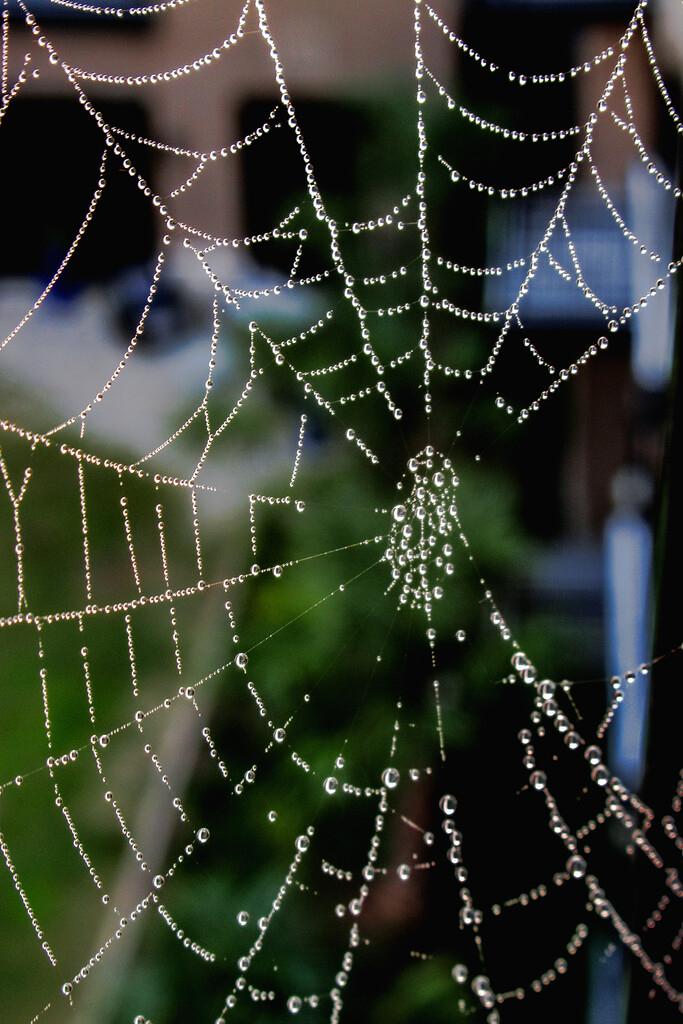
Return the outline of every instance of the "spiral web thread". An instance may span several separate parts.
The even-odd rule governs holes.
[[[31,341],[78,246],[97,225],[98,207],[114,175],[125,174],[151,205],[162,240],[128,347],[82,404],[60,421],[42,407],[31,421],[3,419],[4,595],[2,613],[4,728],[28,736],[20,764],[10,744],[2,762],[3,903],[36,976],[36,1005],[21,1020],[104,1019],[87,995],[126,945],[136,950],[145,929],[183,947],[185,988],[200,988],[208,971],[217,996],[214,1020],[248,1019],[251,1012],[338,1020],[370,941],[363,922],[377,890],[401,902],[419,877],[445,885],[463,955],[453,956],[451,940],[411,950],[410,957],[447,971],[455,1004],[495,1024],[518,1002],[564,981],[596,920],[650,977],[654,995],[683,1010],[683,995],[672,979],[681,940],[679,858],[680,786],[665,809],[652,809],[612,774],[602,748],[630,685],[670,651],[612,681],[613,696],[596,725],[581,716],[581,689],[545,678],[506,620],[477,564],[460,512],[459,460],[485,466],[486,454],[466,455],[467,419],[443,451],[428,439],[445,393],[485,406],[521,439],[566,385],[620,340],[621,331],[669,286],[679,267],[635,234],[609,192],[594,153],[594,137],[605,121],[624,136],[660,191],[681,194],[645,148],[629,90],[630,60],[642,54],[666,115],[680,135],[681,121],[658,66],[644,1],[638,4],[619,41],[579,66],[538,75],[498,66],[468,45],[428,2],[399,5],[414,27],[416,177],[388,206],[356,220],[337,221],[318,181],[262,0],[233,5],[233,29],[211,49],[178,67],[132,76],[72,67],[22,0],[20,20],[3,17],[2,120],[42,74],[61,75],[103,145],[83,220],[48,282],[18,319],[4,324],[0,357]],[[517,799],[531,801],[556,843],[547,876],[484,907],[467,883],[468,835],[459,828],[457,795],[429,783],[448,762],[448,653],[439,653],[445,635],[464,650],[470,637],[448,611],[456,586],[468,576],[470,603],[484,611],[489,638],[508,660],[506,682],[529,697],[526,717],[514,725],[521,762]],[[368,763],[346,738],[332,762],[309,740],[326,679],[307,680],[281,697],[261,658],[300,622],[338,606],[368,585],[381,605],[421,623],[413,640],[428,674],[431,763],[410,759],[412,717],[382,674],[383,641],[370,634],[374,680],[390,694]],[[145,357],[139,349],[172,253],[182,249],[197,263],[207,318],[203,378],[187,381],[184,412],[174,411],[171,427],[126,462],[97,432],[98,415]],[[128,89],[179,81],[239,57],[246,38],[258,37],[278,93],[272,112],[257,130],[205,153],[109,124],[88,92],[91,83]],[[247,145],[255,152],[271,132],[291,134],[301,169],[302,202],[254,237],[219,238],[173,216],[173,198],[197,187],[212,162],[234,160]],[[229,922],[195,935],[174,906],[174,886],[204,861],[222,824],[246,804],[248,818],[288,834],[289,856],[277,862],[278,882],[266,895],[247,893]],[[438,174],[458,190],[521,204],[543,192],[553,210],[531,249],[498,266],[476,266],[433,248],[430,182]],[[430,64],[430,48],[445,39],[451,49],[511,90],[551,90],[569,79],[600,75],[599,99],[584,124],[519,131],[462,106]],[[373,494],[396,441],[407,447],[402,472],[385,503],[366,509],[365,533],[354,526],[333,550],[315,548],[315,519],[325,517],[325,504],[307,500],[315,456],[308,429],[321,422]],[[433,112],[472,125],[501,148],[572,141],[570,162],[527,183],[494,183],[466,173],[464,155],[431,146],[429,116]],[[254,489],[236,474],[236,500],[219,468],[243,445],[242,424],[267,384],[282,380],[297,396],[283,483]],[[551,903],[568,887],[579,907],[570,936],[541,969],[510,980],[487,953],[486,936],[499,919],[531,903]],[[587,180],[609,217],[614,247],[634,248],[652,282],[623,309],[602,297],[604,281],[586,279],[573,222],[573,198]],[[553,274],[588,311],[594,335],[569,363],[526,336],[525,307],[543,271]],[[661,878],[661,898],[645,922],[635,927],[591,862],[591,838],[614,822],[623,844]],[[273,950],[274,932],[288,937],[288,906],[306,900],[328,921],[335,960],[283,988]],[[353,870],[317,828],[317,815],[334,817],[342,801],[363,803],[367,825]],[[223,270],[225,251],[291,252],[290,273],[249,290]],[[273,764],[317,793],[317,812],[302,821],[281,791],[278,806],[263,806],[261,778]],[[240,712],[258,751],[253,760],[213,733],[213,716],[237,692],[248,704]],[[146,148],[178,160],[178,185],[168,198],[158,195],[137,170],[135,154]],[[502,310],[462,305],[460,281],[512,279],[514,299]],[[309,594],[288,613],[249,619],[252,596],[267,585],[276,596],[292,578]],[[75,12],[107,18],[174,18],[179,2],[121,10],[58,0]],[[296,330],[271,329],[261,307],[286,302],[292,294],[312,297]],[[261,522],[294,531],[294,546],[261,565]],[[225,383],[225,323],[237,334],[242,378]],[[471,361],[458,339],[472,322],[489,338],[485,358]],[[564,807],[566,778],[575,779],[592,802],[583,820]],[[44,543],[56,527],[49,517],[66,516],[79,556]],[[203,807],[193,791],[195,772],[221,788],[221,809]],[[372,273],[354,266],[360,240],[383,237]],[[509,371],[498,369],[508,348],[525,386],[513,401],[505,397]],[[310,239],[323,235],[327,262],[307,274]],[[61,895],[69,903],[79,938],[56,926]],[[226,552],[214,539],[237,522],[243,545]],[[173,1010],[140,1006],[136,1022],[172,1019]],[[406,792],[426,781],[428,796],[412,817]],[[219,852],[227,864],[240,839],[222,834]],[[326,575],[306,591],[305,581],[321,564]],[[388,321],[408,323],[409,331],[385,331]],[[386,265],[393,244],[405,261]],[[385,842],[390,825],[403,839]],[[362,711],[361,691],[347,696]],[[22,824],[30,806],[35,829]],[[119,416],[134,414],[122,398]]]

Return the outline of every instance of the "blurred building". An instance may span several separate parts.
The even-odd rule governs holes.
[[[87,73],[82,89],[120,135],[137,168],[176,219],[215,236],[229,238],[270,227],[258,220],[274,191],[267,175],[285,172],[262,164],[256,180],[242,149],[226,158],[214,156],[241,139],[278,101],[273,62],[260,33],[255,5],[248,10],[241,45],[231,52],[230,38],[237,28],[243,5],[237,0],[194,0],[158,16],[89,16],[48,0],[37,0],[29,6],[62,61]],[[556,600],[597,622],[602,604],[601,530],[611,509],[610,484],[620,465],[637,462],[655,477],[661,457],[661,422],[671,338],[666,291],[609,351],[587,365],[572,383],[562,429],[564,443],[552,499],[547,488],[524,479],[530,524],[548,539],[562,537],[532,571],[533,600]],[[8,110],[3,127],[6,151],[13,154],[0,168],[3,191],[15,200],[5,208],[5,245],[0,256],[0,274],[49,277],[70,244],[97,179],[103,141],[60,66],[44,61]],[[377,92],[414,89],[412,3],[381,0],[365,3],[342,0],[267,0],[266,11],[291,95],[317,137],[314,164],[345,175],[349,137],[339,111],[340,101],[371,99]],[[620,39],[633,5],[617,0],[451,0],[437,9],[474,48],[505,67],[550,70],[581,64]],[[126,223],[115,203],[98,208],[99,235],[81,245],[60,288],[115,278],[124,322],[127,305],[139,306],[139,286],[128,268],[145,265],[153,256],[165,225],[118,167],[110,175],[131,192]],[[672,205],[646,172],[626,134],[601,123],[594,140],[593,156],[611,196],[636,234],[642,233],[667,263],[671,249]],[[586,171],[571,213],[587,279],[599,281],[603,298],[621,309],[648,286],[648,269],[630,245],[614,245],[614,225]],[[589,309],[550,271],[531,292],[524,306],[525,326],[564,363],[571,352],[595,339]],[[629,85],[643,144],[673,177],[676,144],[642,47],[635,47],[629,63]],[[492,208],[487,231],[485,262],[495,265],[534,247],[552,208],[544,191],[503,213]],[[582,124],[594,107],[605,75],[579,74],[534,113],[549,124]],[[440,80],[461,90],[476,89],[476,100],[488,108],[496,107],[495,82],[469,80],[469,64],[439,31],[429,32],[429,64]],[[653,32],[673,75],[683,49],[681,5],[661,3]],[[492,277],[481,299],[487,308],[506,308],[519,281]],[[29,39],[22,12],[12,3],[9,82],[20,67],[22,35]],[[168,324],[179,326],[170,295]],[[134,142],[134,137],[159,143],[157,147]]]

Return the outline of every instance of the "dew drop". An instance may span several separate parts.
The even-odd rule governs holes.
[[[454,814],[457,806],[457,800],[452,794],[444,794],[439,801],[439,806],[441,810],[445,815],[450,816]]]
[[[468,977],[468,968],[463,964],[456,964],[452,969],[452,977],[457,983],[462,984],[466,982]]]
[[[244,926],[248,923],[249,919],[249,913],[245,910],[241,910],[237,915],[237,921],[239,925]]]
[[[567,860],[566,867],[567,872],[574,878],[580,878],[584,876],[586,871],[587,865],[585,859],[578,855],[573,855]]]
[[[202,827],[196,832],[197,840],[201,843],[206,843],[210,837],[210,832],[206,827]]]
[[[382,774],[382,781],[385,786],[390,789],[394,789],[398,784],[400,777],[399,771],[394,767],[387,767]]]
[[[308,849],[310,844],[310,840],[308,836],[304,834],[302,834],[297,837],[295,844],[298,851],[303,853]]]
[[[490,1005],[486,997],[490,997],[492,995],[490,982],[489,978],[483,975],[477,975],[472,982],[472,989],[477,996],[481,999],[485,1006]]]
[[[407,514],[407,510],[405,505],[400,504],[393,507],[392,512],[392,516],[394,520],[399,523],[405,521]]]
[[[338,787],[338,781],[335,777],[331,776],[325,779],[324,784],[324,788],[327,793],[331,795],[335,793]]]
[[[290,1013],[294,1014],[299,1013],[302,1007],[302,1001],[300,997],[292,994],[289,998],[287,1002],[287,1008]]]

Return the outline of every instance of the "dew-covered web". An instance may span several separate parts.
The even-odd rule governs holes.
[[[10,1021],[250,1021],[275,1019],[400,1021],[545,1019],[549,1005],[581,1005],[587,973],[605,971],[623,946],[625,969],[646,976],[655,1007],[683,1009],[677,955],[681,942],[677,776],[652,807],[608,767],[608,741],[636,678],[674,655],[665,649],[613,679],[564,678],[589,660],[550,627],[534,632],[506,587],[513,555],[527,545],[506,498],[509,475],[531,460],[539,496],[554,486],[566,395],[589,368],[627,345],[629,329],[665,301],[679,264],[658,248],[646,217],[638,231],[610,191],[603,138],[627,149],[655,193],[681,198],[674,181],[648,150],[630,84],[644,74],[673,133],[683,129],[651,42],[648,4],[640,2],[614,42],[577,64],[540,72],[517,65],[514,44],[504,68],[459,36],[450,4],[397,3],[391,17],[405,37],[406,104],[379,121],[381,159],[366,167],[362,191],[343,200],[325,183],[330,154],[311,148],[264,0],[226,3],[214,30],[201,0],[122,9],[57,0],[77,24],[171,22],[191,7],[212,45],[197,49],[190,33],[181,65],[130,69],[135,37],[97,53],[98,69],[75,66],[50,18],[20,1],[2,11],[2,136],[28,118],[21,101],[47,82],[71,100],[100,156],[86,167],[74,136],[65,155],[74,176],[89,181],[71,237],[40,282],[2,285],[2,745],[2,1019]],[[182,138],[152,138],[110,118],[96,97],[162,88],[179,105],[188,81],[205,75],[207,97],[226,62],[259,62],[272,87],[262,117],[232,139],[209,123],[207,151],[184,148]],[[59,291],[116,191],[120,246],[133,245],[140,201],[152,216],[158,245],[122,349],[95,345],[108,322],[85,302],[75,321]],[[250,234],[225,238],[183,218],[188,194],[223,203],[215,170],[261,167],[259,211],[275,210],[282,180],[295,181],[291,204]],[[173,320],[164,327],[165,287],[183,267],[195,319],[190,357],[174,349]],[[567,342],[528,327],[527,311],[555,291],[585,326]],[[49,177],[65,153],[51,152],[41,166],[22,219],[26,236],[40,237],[44,200],[59,205]],[[457,64],[495,85],[496,105],[465,107],[449,71]],[[580,124],[564,123],[552,97],[585,79],[593,97]],[[586,197],[614,256],[584,266]],[[527,247],[485,246],[486,219],[509,211],[527,228],[505,236]],[[628,879],[634,870],[654,879],[655,903],[634,909]],[[628,305],[615,305],[613,267],[636,265]],[[163,160],[168,190],[155,192],[153,159]],[[339,159],[357,144],[338,132]],[[247,260],[258,261],[260,277],[244,277]]]

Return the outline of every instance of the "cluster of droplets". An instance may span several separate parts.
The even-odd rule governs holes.
[[[424,609],[430,616],[433,601],[441,600],[444,592],[443,585],[446,578],[454,573],[454,564],[450,561],[453,551],[451,535],[458,527],[456,491],[459,481],[452,468],[451,460],[428,446],[408,461],[408,471],[397,485],[400,500],[391,510],[391,522],[388,547],[383,555],[391,567],[392,587],[399,587],[398,605]]]

